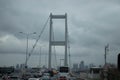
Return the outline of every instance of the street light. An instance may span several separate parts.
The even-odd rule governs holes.
[[[46,46],[43,45],[39,47],[41,48],[40,49],[39,60],[39,68],[41,68],[41,58],[42,48]],[[46,59],[46,58],[45,57],[45,59]]]
[[[39,68],[41,68],[41,50],[42,46],[40,46],[40,50],[39,59]]]
[[[28,51],[28,39],[30,35],[35,34],[36,34],[36,32],[30,33],[18,32],[25,35],[26,35],[27,39],[27,40],[26,44],[27,42],[26,47],[26,57],[25,64],[25,68],[27,68],[27,63]]]

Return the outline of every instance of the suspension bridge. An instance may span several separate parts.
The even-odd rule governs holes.
[[[55,61],[57,61],[56,54],[57,54],[56,51],[56,46],[63,46],[65,51],[64,54],[64,66],[68,66],[66,67],[70,66],[70,46],[68,32],[67,18],[67,14],[66,13],[63,15],[53,15],[51,12],[47,19],[44,25],[43,26],[41,31],[33,46],[31,50],[28,54],[27,57],[25,66],[26,65],[27,67],[27,62],[28,62],[36,47],[38,43],[41,38],[41,37],[45,31],[46,28],[49,27],[49,47],[48,51],[49,49],[48,53],[49,51],[48,60],[48,69],[51,69],[52,68],[51,64],[52,66],[52,58],[51,58],[54,52],[55,57]],[[58,20],[59,19],[60,20],[61,19],[65,21],[65,22],[64,26],[62,26],[65,30],[65,32],[64,37],[65,35],[64,40],[57,40],[56,42],[55,38],[54,34],[55,36],[54,27],[55,27],[57,26],[53,26],[54,22],[54,20]],[[69,56],[69,66],[68,63],[68,54]],[[54,49],[52,52],[52,47],[54,47]],[[48,23],[49,25],[50,26],[47,25]]]
[[[54,60],[57,66],[57,59],[56,54],[57,56],[56,47],[56,46],[60,46],[64,47],[64,56],[61,60],[65,61],[64,62],[64,65],[62,66],[58,66],[60,67],[59,70],[59,74],[57,74],[58,72],[54,75],[56,76],[53,76],[48,79],[42,79],[45,80],[88,80],[87,78],[88,76],[86,72],[83,72],[83,74],[81,73],[79,74],[79,73],[77,74],[73,73],[70,71],[71,61],[70,56],[71,58],[70,49],[70,43],[68,29],[67,19],[67,15],[66,13],[62,15],[55,15],[51,13],[50,14],[47,19],[41,30],[41,31],[34,44],[30,52],[27,54],[25,64],[25,69],[24,67],[25,72],[24,73],[28,73],[27,72],[27,64],[30,58],[34,52],[36,47],[37,47],[37,43],[38,45],[40,38],[41,40],[41,37],[47,28],[48,26],[49,30],[49,38],[48,38],[49,40],[48,41],[49,45],[48,54],[49,52],[48,57],[48,69],[46,70],[51,71],[52,71],[53,67],[52,62],[53,64],[52,58],[53,60],[52,55],[56,56],[55,57],[55,60]],[[64,39],[62,40],[55,40],[55,36],[56,38],[55,34],[56,34],[54,30],[58,30],[53,28],[58,27],[53,25],[55,24],[54,20],[62,20],[60,19],[64,20],[64,26],[63,24],[62,29],[64,29]],[[23,76],[24,80],[28,80],[30,79],[27,79],[27,76]],[[41,68],[38,68],[40,69],[35,72],[41,71]],[[41,79],[45,77],[42,74],[41,77],[42,75]],[[47,25],[48,23],[49,25],[49,26]],[[50,74],[52,73],[50,72],[49,72]],[[44,75],[46,76],[47,74]],[[81,74],[81,78],[80,75],[80,74]],[[22,72],[22,73],[24,72],[20,71]],[[32,72],[31,74],[33,74]],[[19,75],[21,75],[20,73]],[[23,74],[21,74],[23,75],[25,74]],[[33,80],[32,78],[31,80]],[[54,68],[55,70],[55,67]]]

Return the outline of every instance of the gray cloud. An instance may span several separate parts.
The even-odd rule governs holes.
[[[36,39],[40,33],[43,26],[48,17],[51,12],[54,14],[62,14],[67,13],[68,15],[68,22],[69,36],[71,48],[71,53],[73,62],[78,62],[78,64],[81,60],[85,60],[87,64],[88,63],[95,63],[104,64],[103,60],[99,59],[103,59],[104,51],[104,47],[108,42],[110,45],[110,53],[115,53],[113,54],[108,55],[108,61],[114,63],[116,63],[116,57],[119,51],[120,44],[119,40],[120,40],[119,34],[120,26],[119,20],[120,22],[120,1],[118,0],[90,0],[92,1],[86,0],[73,0],[75,1],[69,0],[59,0],[61,1],[54,0],[48,1],[50,0],[15,0],[17,1],[11,0],[0,0],[0,55],[7,53],[14,53],[16,54],[21,53],[21,54],[25,52],[26,44],[26,39],[25,35],[19,34],[19,32],[27,32],[25,33],[37,32],[37,35],[31,35],[29,38],[29,43],[30,47],[29,51],[31,49]],[[49,23],[48,23],[44,33],[43,34],[35,50],[35,54],[39,53],[39,46],[42,45],[47,45],[47,49],[43,51],[48,51],[49,28]],[[64,31],[64,26],[61,22],[57,21],[59,22],[55,22],[55,26],[54,31],[58,34],[55,34],[55,40],[64,40],[64,35],[63,37]],[[62,54],[61,54],[60,50],[64,50],[63,48],[57,49],[58,56],[59,55],[64,55]],[[74,60],[74,56],[80,56],[80,59]],[[6,62],[1,63],[2,65],[6,65],[8,63]],[[109,57],[113,56],[114,58],[112,59]],[[11,61],[11,64],[14,64],[18,62],[12,63]],[[2,57],[0,61],[3,59]],[[48,52],[43,52],[46,53]]]

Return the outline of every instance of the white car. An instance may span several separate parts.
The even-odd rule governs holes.
[[[30,78],[27,80],[42,80],[39,78]]]

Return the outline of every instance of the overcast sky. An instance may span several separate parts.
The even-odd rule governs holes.
[[[102,64],[103,66],[104,62],[104,48],[109,42],[109,53],[107,56],[107,62],[116,64],[117,62],[117,56],[120,50],[120,1],[118,0],[0,0],[0,66],[8,66],[13,65],[20,64],[25,62],[26,38],[27,37],[23,34],[18,33],[20,32],[30,33],[37,32],[37,34],[35,35],[30,35],[29,38],[29,51],[30,51],[36,39],[40,33],[50,13],[55,14],[63,14],[67,13],[68,19],[68,25],[69,37],[70,43],[71,63],[80,63],[80,61],[84,60],[85,64],[88,64],[93,63],[97,65]],[[48,64],[47,63],[47,58],[48,50],[49,28],[49,23],[48,23],[46,28],[36,47],[35,51],[33,53],[28,62],[28,65],[33,66],[37,66],[39,62],[39,57],[38,55],[40,50],[39,49],[41,45],[42,47],[42,65]],[[58,20],[54,22],[55,40],[64,40],[64,21]],[[58,64],[60,63],[60,59],[65,58],[63,57],[64,53],[64,48],[62,47],[57,47],[56,56],[57,54],[57,60]]]

